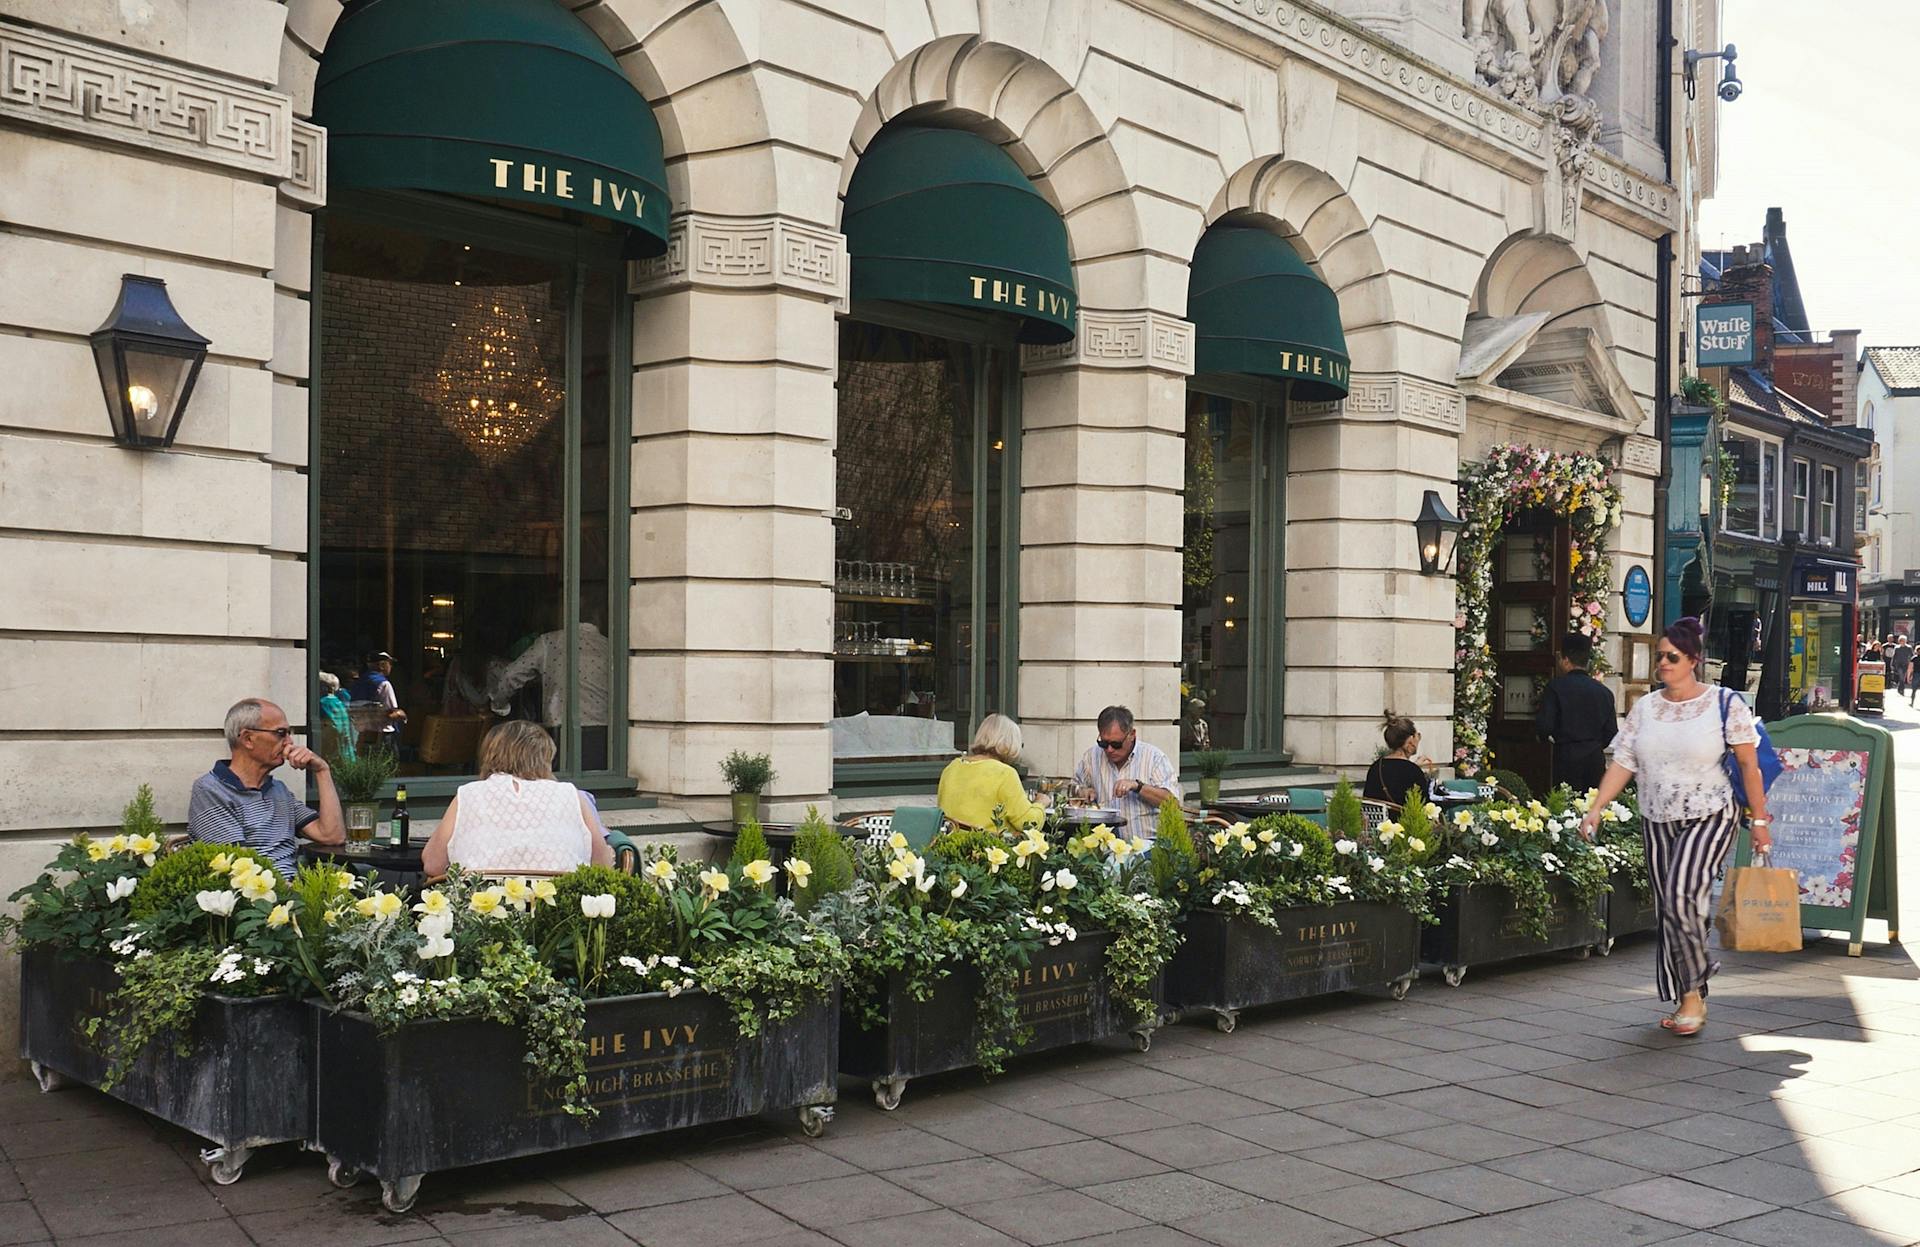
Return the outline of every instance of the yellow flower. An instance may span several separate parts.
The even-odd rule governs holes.
[[[906,838],[902,833],[894,832],[889,838],[887,843],[889,847],[897,852],[908,848],[908,842]]]
[[[1209,841],[1215,849],[1224,849],[1230,838],[1229,832],[1225,830],[1213,832],[1209,837]]]
[[[1579,566],[1582,560],[1582,553],[1576,546],[1575,548],[1570,549],[1570,565],[1569,570],[1576,570]]]
[[[541,879],[533,881],[532,886],[533,901],[537,904],[556,904],[557,887],[551,880]]]
[[[507,904],[519,909],[525,909],[532,900],[532,890],[527,880],[520,878],[507,878],[502,885],[504,898]]]
[[[1115,837],[1108,849],[1116,861],[1123,862],[1133,853],[1132,846],[1125,840]]]
[[[335,885],[340,888],[350,890],[355,886],[356,876],[350,871],[342,869],[335,871],[333,877]]]
[[[323,915],[323,919],[326,925],[330,926],[336,924],[340,911],[336,908],[326,910]]]
[[[405,904],[397,893],[384,892],[370,898],[373,902],[373,912],[378,918],[387,919],[395,917],[401,913]]]
[[[421,900],[413,906],[413,912],[430,915],[438,915],[450,912],[451,907],[450,902],[444,893],[436,889],[429,889],[421,893]]]
[[[888,866],[888,873],[895,882],[903,882],[913,873],[909,858],[904,856],[895,858]]]
[[[1044,856],[1049,851],[1049,846],[1045,839],[1036,832],[1029,832],[1028,837],[1016,845],[1014,851],[1018,859],[1019,864],[1024,866],[1028,857],[1036,855]]]
[[[645,873],[655,882],[665,885],[670,885],[676,881],[677,873],[672,863],[662,857],[654,861],[648,866]]]
[[[986,851],[985,856],[990,872],[997,874],[998,870],[1007,863],[1011,855],[1003,848],[999,846],[990,846]]]
[[[291,907],[284,903],[275,906],[270,912],[265,924],[271,928],[278,928],[287,925],[291,920]]]
[[[790,858],[783,865],[789,875],[793,886],[799,889],[804,889],[808,887],[812,870],[811,864],[804,859]]]
[[[143,856],[156,853],[160,846],[159,842],[155,837],[143,834],[132,838],[128,843],[128,851],[134,855]]]
[[[1142,837],[1135,836],[1131,841],[1131,846],[1134,853],[1137,855],[1148,853],[1152,846],[1149,841]]]
[[[124,835],[115,835],[108,845],[109,849],[115,853],[126,852],[128,845],[128,838]]]
[[[757,859],[742,866],[742,877],[757,886],[766,886],[773,879],[775,872],[769,859]]]
[[[699,873],[699,879],[704,888],[714,896],[726,893],[730,888],[730,879],[724,871],[706,870]]]
[[[232,886],[237,887],[244,881],[261,873],[259,865],[250,858],[236,857],[232,863],[229,875]]]
[[[227,853],[218,853],[208,863],[209,872],[215,874],[227,874],[232,868],[233,862]],[[116,842],[125,839],[117,837]]]
[[[245,898],[251,901],[273,900],[275,896],[274,877],[268,873],[257,871],[235,882],[235,886]]]
[[[1256,834],[1256,839],[1263,844],[1271,844],[1277,837],[1277,832],[1271,828],[1267,828]]]
[[[86,848],[89,859],[94,862],[102,861],[110,855],[108,845],[95,841],[87,843]]]
[[[498,914],[503,898],[501,890],[495,887],[474,893],[470,898],[469,905],[472,912],[484,916],[494,916]],[[360,905],[366,905],[364,900]]]

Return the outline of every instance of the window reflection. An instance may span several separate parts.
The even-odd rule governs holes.
[[[1183,750],[1249,748],[1248,723],[1253,693],[1250,615],[1254,587],[1253,530],[1257,404],[1189,391],[1186,452],[1182,633]]]

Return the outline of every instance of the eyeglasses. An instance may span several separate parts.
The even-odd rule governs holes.
[[[1096,738],[1096,742],[1102,749],[1110,751],[1124,749],[1129,742],[1124,738],[1120,740],[1110,741],[1103,738]]]
[[[1661,650],[1656,653],[1656,660],[1661,663],[1678,663],[1682,661],[1683,655],[1676,651],[1670,650]]]
[[[282,740],[287,740],[292,736],[294,730],[289,726],[284,726],[272,729],[258,728],[248,728],[243,730],[263,733],[275,736]]]

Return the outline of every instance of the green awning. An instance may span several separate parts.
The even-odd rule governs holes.
[[[1195,371],[1202,373],[1243,373],[1293,381],[1292,395],[1310,401],[1338,401],[1348,394],[1349,365],[1336,295],[1277,234],[1254,225],[1217,224],[1206,231],[1195,250],[1190,270],[1188,317],[1196,326]]]
[[[425,190],[533,202],[608,218],[635,230],[634,254],[658,254],[664,250],[669,212],[660,130],[650,108],[590,27],[553,0],[350,0],[329,39],[317,80],[313,119],[328,130],[329,182],[340,187]]]
[[[1065,343],[1074,337],[1077,303],[1065,225],[1012,159],[998,145],[967,131],[909,126],[883,128],[860,158],[846,196],[842,226],[850,247],[850,298],[953,305],[1010,314],[1021,318],[1020,341],[1039,344]]]

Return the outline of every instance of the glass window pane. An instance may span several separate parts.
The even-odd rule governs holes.
[[[495,714],[552,723],[551,691],[534,678],[505,679],[563,617],[565,383],[572,266],[335,216],[325,237],[320,361],[316,654],[320,668],[338,673],[351,691],[357,744],[384,740],[400,750],[403,774],[472,774],[479,735]],[[392,656],[388,672],[364,660],[381,651]]]
[[[611,692],[616,672],[610,645],[610,621],[620,586],[612,577],[614,522],[625,522],[625,509],[616,507],[611,494],[615,448],[612,437],[616,335],[618,331],[619,269],[589,268],[582,301],[579,517],[579,613],[575,654],[577,689],[574,700],[580,729],[577,745],[569,733],[562,733],[562,762],[570,769],[599,772],[612,766],[610,724],[625,717],[611,715]],[[578,748],[577,762],[569,751]]]
[[[1182,749],[1246,749],[1254,746],[1248,727],[1254,690],[1250,609],[1256,585],[1252,534],[1257,474],[1255,468],[1257,404],[1189,390],[1184,507],[1182,645]]]
[[[1760,487],[1761,516],[1763,529],[1759,535],[1769,538],[1778,538],[1778,518],[1777,511],[1779,447],[1771,443],[1762,443],[1762,473]]]
[[[838,405],[837,500],[851,515],[836,526],[836,646],[833,745],[836,759],[854,761],[943,759],[965,744],[985,707],[974,704],[975,656],[997,655],[1002,634],[999,583],[1001,470],[1010,420],[1000,413],[998,374],[981,360],[986,348],[905,330],[849,321],[842,323]],[[975,637],[975,596],[981,597],[986,635]],[[986,528],[985,551],[975,548],[976,507]],[[981,673],[991,701],[998,666]],[[991,465],[976,490],[976,459]]]
[[[1723,438],[1723,451],[1731,462],[1730,483],[1722,485],[1727,491],[1725,523],[1728,532],[1752,536],[1760,536],[1762,474],[1759,441],[1729,434]]]

